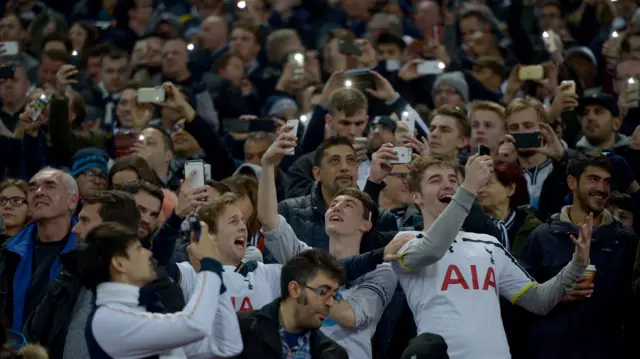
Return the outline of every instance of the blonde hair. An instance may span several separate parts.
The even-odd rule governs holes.
[[[269,34],[266,40],[266,49],[268,60],[272,63],[284,63],[288,55],[293,52],[303,50],[299,47],[300,39],[296,31],[291,29],[286,28],[277,30]]]
[[[473,113],[477,111],[487,111],[495,113],[499,117],[503,123],[503,126],[506,126],[506,122],[505,109],[504,107],[496,103],[488,101],[473,101],[468,107],[469,119],[472,121]]]
[[[36,344],[29,344],[19,349],[17,353],[20,358],[25,359],[48,359],[49,357],[48,353],[46,349],[40,345]]]
[[[513,100],[507,105],[505,113],[505,118],[508,119],[514,114],[525,110],[530,108],[534,109],[540,122],[547,122],[547,115],[543,104],[537,99],[533,97],[525,97],[523,98],[517,98]]]
[[[353,88],[340,88],[332,93],[329,103],[329,111],[332,115],[338,112],[344,112],[346,116],[351,116],[361,110],[368,111],[368,103],[367,99],[363,93],[357,89]]]

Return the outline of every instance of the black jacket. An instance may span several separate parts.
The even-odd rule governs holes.
[[[283,356],[281,339],[279,333],[279,309],[281,301],[279,298],[258,310],[238,313],[239,322],[244,348],[242,353],[235,358],[242,359],[266,359],[270,358],[277,359],[281,359]],[[349,358],[346,350],[332,340],[327,337],[318,330],[312,330],[310,340],[311,353],[313,359],[345,359]]]
[[[320,183],[316,181],[310,194],[302,197],[288,199],[279,203],[278,208],[279,214],[283,216],[291,226],[298,237],[303,241],[312,247],[327,250],[329,249],[329,238],[326,232],[325,227],[324,215],[326,211],[324,202],[321,191]],[[381,211],[375,228],[365,235],[361,243],[361,254],[371,250],[383,247],[394,237],[398,230],[395,216],[385,211]]]

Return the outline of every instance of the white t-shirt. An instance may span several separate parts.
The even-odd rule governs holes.
[[[553,163],[550,159],[537,166],[533,168],[525,169],[524,168],[524,172],[527,183],[527,188],[529,193],[530,199],[530,204],[532,207],[537,209],[539,206],[539,201],[543,185],[547,178],[553,170]]]
[[[494,237],[482,234],[460,232],[445,256],[434,264],[415,270],[405,267],[401,261],[393,263],[400,284],[406,293],[408,304],[412,311],[416,322],[418,333],[434,333],[443,336],[448,346],[448,353],[451,359],[505,359],[511,357],[501,318],[498,293],[513,302],[535,282]],[[401,249],[400,254],[417,239],[413,238]],[[422,232],[401,232],[422,236]]]

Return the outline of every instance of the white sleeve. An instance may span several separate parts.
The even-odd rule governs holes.
[[[353,294],[349,297],[348,301],[351,305],[354,311],[356,319],[356,328],[365,327],[372,323],[377,323],[381,317],[384,310],[394,294],[397,284],[397,278],[390,264],[385,263],[379,265],[375,270],[367,274],[367,279],[358,285]]]
[[[278,262],[279,263],[283,264],[296,255],[301,252],[310,249],[311,247],[299,240],[294,231],[283,216],[279,214],[280,218],[280,222],[277,228],[268,232],[262,232],[265,237],[265,246]]]
[[[212,333],[215,318],[219,301],[222,282],[221,276],[222,267],[218,261],[204,259],[202,263],[203,269],[197,276],[197,281],[190,299],[183,311],[171,314],[157,314],[137,311],[121,306],[104,305],[97,310],[91,324],[91,330],[96,341],[107,354],[114,358],[133,357],[144,357],[156,355],[179,348],[203,339]]]
[[[186,302],[188,302],[195,286],[198,278],[198,274],[189,262],[182,262],[177,264],[180,271],[180,280],[179,284],[181,288]]]
[[[221,295],[219,304],[217,311],[212,334],[203,340],[189,345],[185,347],[185,353],[189,359],[229,358],[240,354],[243,349],[243,344],[236,312],[231,303],[231,299],[228,292]]]
[[[490,249],[495,257],[499,261],[497,267],[498,271],[497,276],[497,285],[500,295],[515,304],[516,300],[533,285],[535,284],[534,279],[524,270],[513,256],[499,243],[495,239],[494,247]]]

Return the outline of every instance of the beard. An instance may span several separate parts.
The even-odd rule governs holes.
[[[609,196],[606,193],[598,191],[592,191],[589,194],[588,191],[582,191],[582,190],[578,192],[579,207],[587,214],[591,212],[596,216],[603,212],[605,208],[606,203]],[[603,196],[603,203],[602,208],[594,208],[589,202],[589,195],[596,196]]]

